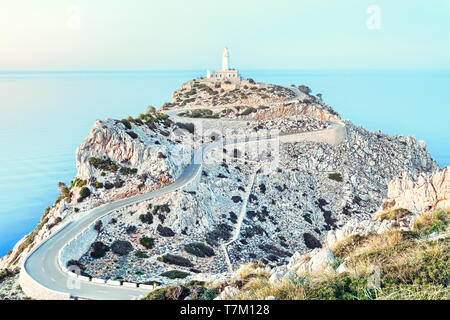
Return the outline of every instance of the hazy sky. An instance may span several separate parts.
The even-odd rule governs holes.
[[[245,69],[330,69],[379,69],[450,69],[450,0],[341,0],[219,0],[41,0],[0,0],[0,71],[21,70],[187,69],[216,68],[220,66],[220,57],[224,46],[228,46],[231,53],[231,66]]]

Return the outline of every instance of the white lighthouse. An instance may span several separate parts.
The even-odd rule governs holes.
[[[228,71],[229,69],[229,52],[227,48],[224,48],[222,59],[222,71]]]
[[[228,49],[225,47],[223,51],[222,60],[222,68],[223,69],[214,71],[210,78],[211,80],[216,81],[225,82],[229,83],[230,82],[237,84],[239,84],[242,78],[241,77],[238,71],[233,68],[230,68],[230,64],[229,60],[230,56]]]

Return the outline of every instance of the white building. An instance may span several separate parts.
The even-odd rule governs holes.
[[[222,57],[222,70],[218,71],[214,71],[210,79],[217,81],[221,81],[240,82],[242,79],[238,71],[230,68],[230,56],[229,52],[227,48],[224,48],[223,54]],[[208,72],[207,74],[207,79],[208,77]]]

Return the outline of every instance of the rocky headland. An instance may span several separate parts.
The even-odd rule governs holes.
[[[235,143],[218,144],[208,152],[214,155],[202,162],[200,174],[186,186],[157,198],[138,202],[112,212],[92,225],[96,233],[95,240],[90,239],[85,252],[68,262],[81,268],[84,276],[160,286],[150,298],[167,298],[167,289],[176,286],[181,293],[174,298],[231,298],[283,298],[276,293],[262,295],[245,289],[251,273],[270,287],[284,286],[293,279],[320,286],[319,282],[307,282],[306,275],[319,273],[326,277],[337,277],[354,268],[353,277],[363,277],[356,252],[357,246],[346,243],[357,238],[361,247],[369,237],[374,242],[396,236],[398,246],[422,241],[448,244],[448,216],[450,175],[447,168],[440,169],[427,151],[425,142],[409,137],[371,132],[340,118],[339,114],[304,86],[288,87],[256,83],[250,79],[237,88],[225,83],[211,83],[204,79],[196,79],[186,83],[172,94],[172,101],[157,110],[150,106],[145,113],[119,120],[97,120],[86,138],[76,150],[77,175],[70,184],[58,183],[60,195],[52,207],[46,208],[39,225],[0,260],[0,269],[9,270],[0,281],[14,282],[18,270],[31,250],[53,234],[64,221],[101,205],[167,187],[181,177],[195,150],[213,143],[235,139]],[[275,132],[279,138],[253,148],[248,138]],[[292,295],[285,298],[330,298],[313,290],[310,296]],[[430,233],[423,231],[440,221],[443,226]],[[185,284],[196,280],[195,290]],[[415,232],[414,237],[406,239],[406,232]],[[441,254],[446,258],[448,271],[448,249]]]

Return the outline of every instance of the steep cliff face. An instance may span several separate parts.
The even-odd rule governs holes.
[[[446,167],[431,174],[422,173],[415,177],[411,177],[404,175],[391,181],[388,185],[388,192],[387,197],[382,205],[382,209],[392,209],[401,208],[416,212],[421,212],[450,207],[450,167]]]
[[[97,176],[99,171],[107,173],[112,172],[111,168],[105,167],[103,170],[89,162],[89,158],[109,159],[120,167],[137,168],[137,175],[145,173],[155,176],[161,176],[176,177],[180,172],[180,166],[174,164],[170,159],[175,159],[177,150],[172,142],[166,138],[170,132],[171,128],[160,128],[155,131],[150,130],[147,126],[141,125],[128,121],[120,121],[108,119],[106,120],[97,120],[94,124],[88,136],[76,150],[76,164],[78,172],[77,178],[86,179]]]
[[[92,198],[97,198],[99,202],[106,202],[157,189],[174,181],[182,172],[185,164],[180,161],[180,149],[169,137],[171,133],[176,127],[168,123],[151,128],[142,122],[136,121],[107,119],[96,121],[88,136],[76,150],[76,164],[78,172],[76,179],[87,182],[91,187]]]
[[[46,209],[37,227],[28,235],[21,239],[7,255],[0,259],[0,268],[14,268],[20,265],[24,258],[34,246],[49,237],[63,220],[67,217],[111,201],[158,189],[170,183],[182,173],[185,164],[179,161],[180,148],[168,137],[177,127],[162,118],[147,123],[137,120],[115,120],[111,119],[97,120],[86,138],[76,150],[76,165],[78,172],[74,180],[67,186],[63,184],[59,185],[61,194],[52,206]]]
[[[315,132],[333,127],[335,120],[345,124],[345,138],[335,144],[302,140],[281,140],[271,146],[261,145],[255,148],[264,154],[263,161],[254,158],[248,142],[244,147],[232,144],[220,146],[214,150],[219,157],[203,163],[201,174],[188,189],[175,191],[164,196],[124,208],[112,213],[98,231],[97,241],[79,261],[89,275],[102,278],[144,282],[155,280],[164,284],[173,280],[162,275],[176,267],[193,278],[198,273],[218,273],[226,271],[228,254],[234,267],[249,261],[283,265],[295,251],[311,251],[340,236],[361,228],[369,231],[380,226],[380,222],[370,222],[370,218],[382,204],[386,208],[402,207],[416,211],[448,205],[449,193],[448,168],[430,176],[439,167],[427,151],[425,144],[412,137],[390,136],[376,132],[370,132],[347,121],[340,121],[339,115],[318,98],[305,93],[298,101],[248,107],[244,104],[201,111],[183,109],[196,103],[222,105],[244,99],[238,93],[250,94],[264,98],[264,92],[269,91],[269,97],[286,101],[293,97],[293,91],[282,87],[263,86],[220,94],[198,83],[195,88],[179,90],[175,102],[169,109],[182,109],[185,117],[209,118],[208,120],[238,123],[243,131],[252,134],[264,129],[278,129],[283,133]],[[0,260],[0,268],[18,266],[29,251],[38,243],[49,237],[65,218],[107,202],[158,189],[172,183],[179,177],[190,158],[182,154],[185,139],[192,139],[192,133],[180,137],[175,131],[177,127],[164,114],[152,112],[134,119],[96,121],[87,137],[76,150],[77,175],[70,185],[60,184],[61,194],[53,206],[46,210],[37,228],[18,243],[8,255]],[[200,137],[194,141],[195,147],[212,142],[212,137]],[[126,254],[111,248],[126,244]],[[232,239],[236,240],[227,245],[228,251],[224,251],[222,245]],[[97,254],[98,247],[112,249]],[[403,179],[390,182],[388,191],[388,182],[403,175]],[[416,182],[410,180],[421,173]]]

